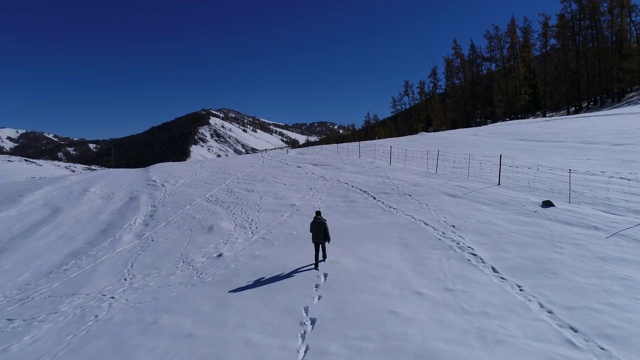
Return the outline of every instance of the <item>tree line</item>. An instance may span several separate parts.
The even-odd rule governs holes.
[[[466,52],[457,40],[453,39],[450,53],[444,56],[442,70],[434,64],[425,78],[414,82],[405,80],[400,91],[390,99],[391,116],[381,121],[377,115],[366,114],[362,127],[348,134],[329,137],[315,143],[326,143],[365,140],[414,134],[423,131],[437,131],[469,127],[495,121],[520,119],[536,116],[546,117],[551,113],[574,114],[596,107],[619,102],[640,83],[640,6],[631,0],[560,0],[561,10],[553,16],[542,12],[535,21],[525,17],[518,21],[513,15],[504,29],[494,23],[484,32],[482,45],[471,39]]]

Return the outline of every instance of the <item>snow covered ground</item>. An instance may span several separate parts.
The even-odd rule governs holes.
[[[453,171],[437,172],[380,158],[357,158],[352,144],[350,155],[320,147],[216,159],[163,164],[137,170],[108,169],[64,176],[44,169],[37,179],[0,182],[0,359],[436,359],[636,359],[640,353],[640,221],[634,209],[624,205],[615,211],[550,197],[558,207],[541,209],[541,188],[498,186],[493,181]],[[378,141],[379,148],[429,149],[494,157],[500,153],[534,163],[637,177],[640,131],[638,106],[572,118],[519,121],[472,129]],[[316,273],[311,266],[313,255],[308,226],[317,208],[327,218],[332,236],[327,260]],[[14,163],[0,162],[0,174],[16,172]]]
[[[103,168],[96,166],[90,166],[54,161],[37,160],[7,155],[0,155],[0,184],[37,178],[57,176],[80,173],[99,170]]]

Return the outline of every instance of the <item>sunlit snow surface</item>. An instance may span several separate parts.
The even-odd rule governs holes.
[[[640,145],[640,107],[631,107],[602,113],[565,118],[518,121],[484,127],[375,142],[375,161],[368,150],[374,143],[356,144],[343,148],[329,146],[160,165],[138,170],[106,170],[64,175],[44,167],[38,175],[11,176],[20,171],[15,162],[0,162],[0,359],[573,359],[636,359],[640,351],[640,216],[632,205],[574,203],[538,187],[506,181],[499,186],[492,170],[476,178],[462,166],[434,169],[402,162],[410,149],[443,154],[458,154],[459,158],[485,159],[487,167],[502,153],[506,161],[570,169],[638,180]],[[313,249],[308,228],[314,212],[319,208],[327,219],[332,235],[327,262],[312,270]],[[549,197],[558,207],[543,209],[539,203]]]
[[[13,156],[5,155],[0,155],[0,187],[4,183],[27,180],[45,177],[49,177],[81,173],[98,170],[102,168],[95,166],[87,166],[57,161],[36,160]]]

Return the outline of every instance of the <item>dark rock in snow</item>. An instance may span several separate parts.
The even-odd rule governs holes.
[[[542,209],[543,208],[546,208],[555,207],[554,203],[550,200],[543,200],[541,204]]]

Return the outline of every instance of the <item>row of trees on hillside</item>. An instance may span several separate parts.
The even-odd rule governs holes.
[[[513,16],[504,30],[495,24],[484,33],[485,46],[481,47],[471,41],[466,54],[455,38],[452,44],[452,53],[444,57],[443,79],[439,79],[437,67],[432,68],[427,82],[420,80],[416,89],[407,81],[399,95],[392,98],[392,113],[398,113],[421,102],[426,89],[431,90],[431,95],[439,94],[438,99],[431,99],[431,106],[420,106],[430,123],[422,123],[437,129],[468,127],[478,120],[488,119],[497,120],[525,118],[537,114],[545,117],[550,110],[563,110],[568,114],[619,100],[640,81],[640,8],[630,0],[561,0],[561,9],[554,24],[550,15],[540,13],[537,28],[526,16],[519,24]]]
[[[536,24],[527,17],[518,22],[513,16],[504,30],[494,23],[484,34],[484,47],[472,41],[465,53],[456,39],[452,41],[451,53],[444,56],[444,68],[441,73],[436,65],[431,70],[426,80],[420,80],[417,85],[405,80],[402,90],[391,101],[392,114],[404,114],[408,121],[403,132],[432,129],[439,130],[473,126],[475,122],[487,119],[498,120],[526,118],[536,114],[546,116],[548,112],[561,110],[567,114],[580,112],[591,107],[621,101],[624,95],[640,84],[640,7],[631,0],[560,0],[561,8],[553,24],[551,15],[540,14]]]
[[[546,117],[550,112],[577,113],[590,108],[621,101],[624,96],[640,83],[640,6],[631,0],[560,0],[561,8],[557,15],[538,14],[538,19],[533,21],[526,17],[520,21],[512,17],[505,29],[494,24],[483,34],[484,46],[471,40],[466,52],[455,38],[452,42],[451,53],[444,56],[442,70],[434,64],[426,78],[414,83],[406,79],[400,92],[391,98],[391,116],[381,121],[376,114],[367,114],[362,127],[357,132],[338,137],[327,138],[323,142],[352,141],[407,135],[430,130],[436,131],[474,126],[485,123],[489,120],[496,121],[526,118],[536,115]]]
[[[66,152],[66,160],[73,162],[86,165],[96,165],[104,167],[127,168],[141,168],[164,162],[172,162],[185,161],[190,156],[190,150],[199,128],[209,124],[210,112],[202,110],[175,119],[153,127],[141,133],[121,138],[89,141],[83,140],[60,146],[74,149],[74,153]],[[97,145],[93,150],[89,144]],[[65,152],[65,148],[59,151]]]

